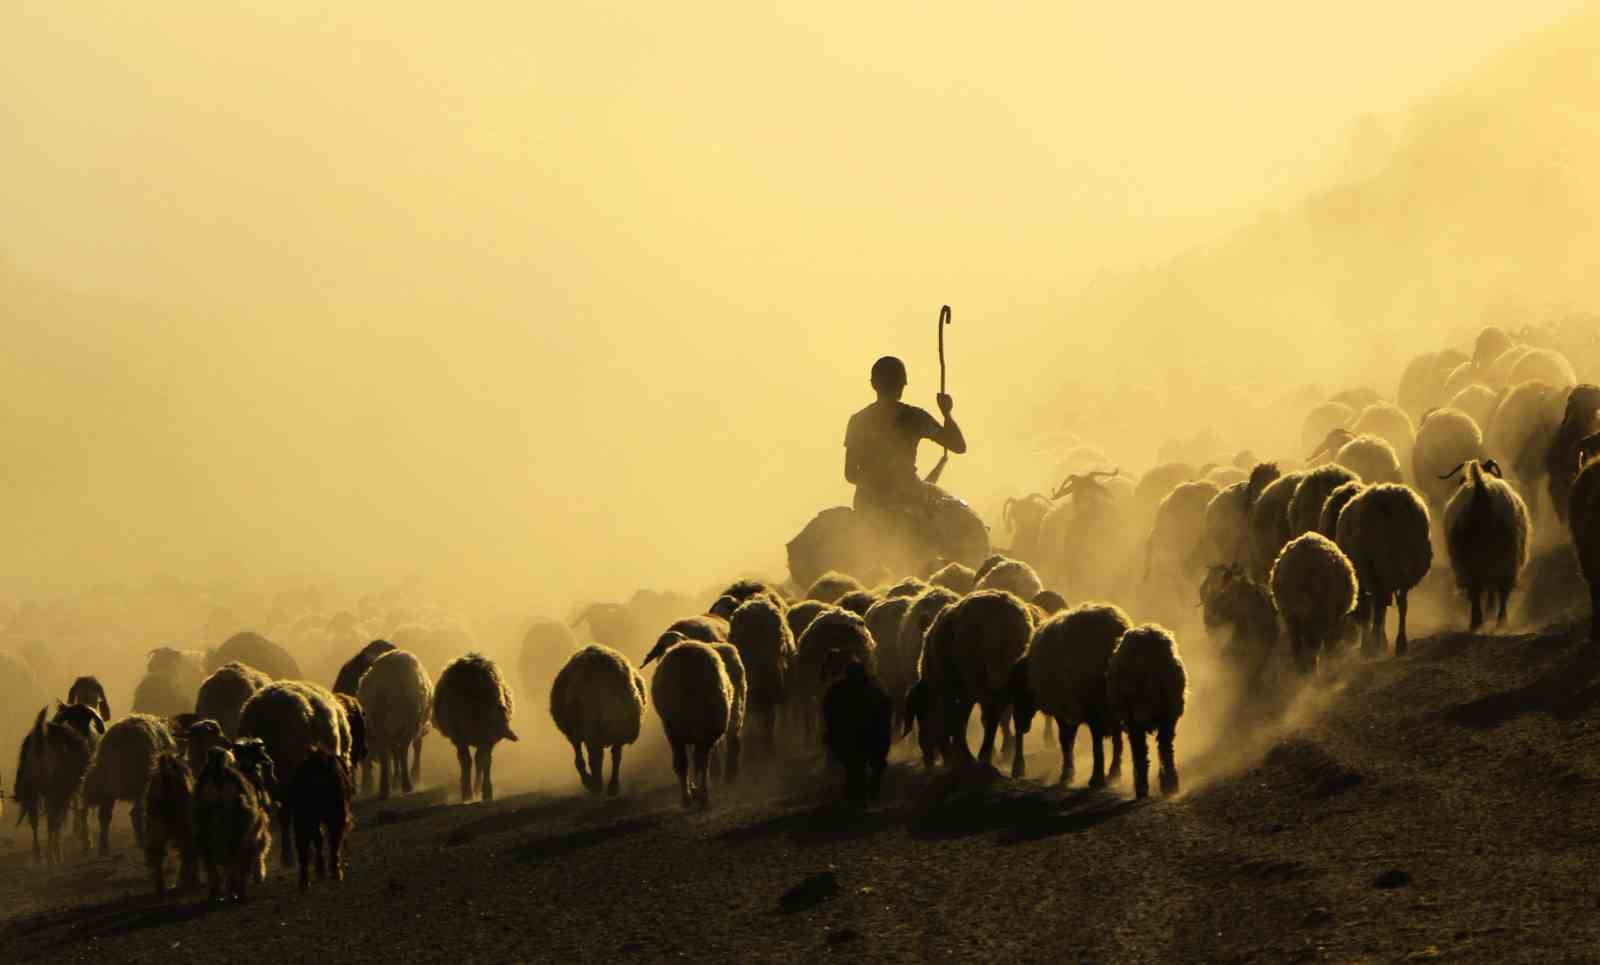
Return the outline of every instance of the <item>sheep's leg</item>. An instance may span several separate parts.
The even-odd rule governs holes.
[[[113,801],[104,801],[99,806],[99,846],[98,850],[101,857],[109,856],[110,852],[109,843],[110,826],[112,818]],[[35,844],[37,854],[37,838]]]
[[[1013,738],[1011,711],[1008,706],[1000,714],[998,718],[998,724],[1000,736],[1000,751],[1003,755],[1010,750]]]
[[[687,747],[682,742],[669,740],[672,752],[674,770],[679,780],[682,806],[686,808],[692,804],[692,789],[690,777]]]
[[[143,848],[145,841],[142,800],[135,802],[130,812],[130,818],[132,823],[136,845]]]
[[[1395,598],[1398,618],[1398,623],[1395,650],[1395,656],[1404,656],[1407,651],[1407,632],[1406,627],[1408,603],[1408,591],[1402,590],[1397,593]]]
[[[1136,798],[1141,799],[1147,798],[1149,794],[1148,778],[1149,760],[1149,752],[1146,733],[1142,727],[1129,728],[1128,736],[1133,759],[1133,776]]]
[[[44,864],[44,853],[40,843],[39,828],[39,818],[37,812],[29,812],[28,817],[32,833],[33,849],[33,858],[35,863]]]
[[[1176,726],[1176,721],[1164,723],[1157,728],[1157,743],[1160,767],[1160,787],[1163,794],[1168,795],[1177,793],[1179,789],[1179,778],[1175,763],[1174,745]]]
[[[295,846],[293,822],[293,816],[287,804],[279,807],[280,839],[282,843],[282,866],[286,868],[294,868],[295,860]]]
[[[329,824],[326,833],[326,844],[330,868],[332,876],[335,881],[343,881],[345,872],[344,834],[345,830],[344,820],[336,820]]]
[[[1054,745],[1054,732],[1053,723],[1054,719],[1050,715],[1045,715],[1042,734],[1041,738],[1044,746],[1048,747]]]
[[[712,747],[705,744],[697,744],[694,748],[694,765],[697,782],[695,793],[696,800],[703,807],[709,807],[710,802],[709,783],[709,770]]]
[[[1014,738],[1013,755],[1011,774],[1012,779],[1019,780],[1026,776],[1026,769],[1024,753],[1024,742],[1025,734],[1019,726]]]
[[[973,758],[968,740],[967,731],[974,703],[962,701],[957,703],[951,716],[950,723],[946,737],[946,758],[951,761],[970,762]]]
[[[615,797],[620,793],[620,770],[623,751],[623,745],[617,744],[610,748],[612,767],[611,779],[607,790],[608,796]]]
[[[1386,623],[1389,598],[1387,594],[1374,596],[1372,611],[1372,627],[1364,648],[1364,654],[1368,656],[1381,656],[1387,652],[1388,646]]]
[[[477,748],[476,759],[478,774],[478,781],[481,791],[481,797],[483,801],[488,802],[493,801],[494,795],[492,777],[493,744]]]
[[[327,879],[327,849],[325,845],[325,834],[321,823],[313,826],[311,833],[311,844],[315,851],[315,861],[316,875],[319,882]]]
[[[472,799],[473,781],[473,766],[470,749],[464,744],[456,744],[458,764],[460,769],[460,784],[461,796],[463,803],[468,802]]]
[[[591,779],[587,769],[583,745],[580,741],[572,740],[571,742],[574,753],[574,765],[580,777],[580,782],[584,788],[591,789]]]
[[[413,759],[410,771],[410,777],[414,784],[420,782],[422,777],[422,760],[423,738],[419,736],[414,743],[413,748]]]
[[[61,864],[60,842],[59,842],[62,814],[51,806],[46,812],[47,834],[46,851],[49,864]]]
[[[720,780],[722,776],[722,750],[727,742],[725,737],[712,746],[709,761],[709,775]]]
[[[1507,619],[1507,608],[1509,591],[1502,591],[1497,594],[1498,602],[1497,616],[1496,619],[1497,627],[1503,627]]]
[[[390,797],[391,789],[391,774],[394,754],[386,750],[378,755],[379,759],[379,786],[378,795],[380,800],[386,800]]]
[[[88,819],[89,809],[87,805],[81,802],[74,807],[77,836],[82,853],[87,854],[91,849],[91,843]]]
[[[984,764],[991,764],[994,751],[995,739],[1000,723],[1000,713],[992,709],[992,705],[986,702],[978,704],[980,721],[983,728],[983,738],[980,745],[978,760]]]
[[[414,788],[413,774],[408,761],[407,747],[403,744],[393,752],[395,767],[398,773],[402,793],[408,794],[412,792]]]
[[[1470,603],[1470,619],[1469,630],[1475,632],[1479,630],[1484,621],[1482,602],[1482,589],[1475,585],[1469,585],[1467,592]]]
[[[604,757],[604,747],[598,743],[591,742],[587,746],[587,750],[590,776],[587,782],[589,790],[596,794],[600,794],[603,787]]]
[[[1110,736],[1112,743],[1112,758],[1107,776],[1110,781],[1120,779],[1122,772],[1123,748],[1123,732],[1121,726],[1113,725],[1110,729]]]

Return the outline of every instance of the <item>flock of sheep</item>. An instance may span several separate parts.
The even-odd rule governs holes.
[[[1449,350],[1418,357],[1406,367],[1393,402],[1362,389],[1311,404],[1300,432],[1308,459],[1261,460],[1247,452],[1209,463],[1169,461],[1132,480],[1087,446],[1072,454],[1060,487],[1007,501],[1002,514],[1012,545],[981,560],[931,560],[916,574],[826,572],[805,588],[741,578],[694,607],[663,593],[585,607],[573,622],[537,621],[523,638],[522,686],[542,695],[587,791],[619,795],[623,750],[638,741],[652,709],[668,744],[684,807],[709,806],[713,782],[736,782],[745,755],[769,764],[794,745],[821,749],[855,801],[878,797],[892,745],[914,732],[924,765],[963,767],[1010,750],[1012,776],[1025,776],[1024,741],[1037,714],[1059,731],[1062,785],[1073,781],[1076,733],[1088,727],[1094,788],[1120,777],[1126,736],[1135,795],[1149,795],[1149,737],[1154,734],[1160,792],[1179,790],[1174,743],[1190,694],[1171,587],[1199,593],[1205,639],[1248,699],[1356,649],[1369,656],[1388,651],[1388,609],[1396,610],[1394,654],[1406,654],[1408,606],[1443,549],[1474,631],[1491,617],[1502,623],[1534,547],[1534,520],[1566,532],[1595,604],[1600,595],[1600,498],[1600,388],[1580,383],[1558,337],[1484,329],[1470,354]],[[151,650],[128,715],[117,720],[96,677],[78,677],[56,710],[40,709],[21,744],[13,785],[39,860],[62,861],[62,830],[71,816],[80,848],[90,849],[89,812],[98,814],[100,854],[107,854],[113,805],[126,801],[157,892],[165,891],[167,854],[177,854],[179,885],[195,885],[203,868],[212,896],[244,897],[250,881],[263,882],[273,841],[307,887],[311,870],[341,878],[357,790],[410,793],[420,779],[423,739],[435,729],[456,748],[462,801],[493,798],[493,753],[501,740],[514,741],[512,689],[495,662],[473,651],[450,660],[434,679],[418,653],[377,638],[349,656],[330,688],[310,681],[287,650],[257,633],[237,633],[214,651]],[[983,735],[975,755],[967,739],[974,707]],[[1129,610],[1161,620],[1136,623]]]

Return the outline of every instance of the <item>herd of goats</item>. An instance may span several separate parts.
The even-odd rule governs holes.
[[[980,560],[933,559],[915,574],[825,572],[803,587],[743,578],[723,588],[700,613],[664,612],[662,595],[588,607],[574,622],[539,620],[523,639],[521,678],[528,692],[548,695],[551,720],[570,744],[585,789],[618,795],[623,749],[639,740],[649,707],[660,719],[685,807],[709,806],[712,781],[735,780],[747,729],[758,754],[776,755],[780,738],[821,746],[852,800],[877,798],[892,744],[915,731],[924,765],[989,763],[999,736],[1010,749],[1012,776],[1024,776],[1023,738],[1038,714],[1059,731],[1062,785],[1073,780],[1073,746],[1080,726],[1089,729],[1093,787],[1120,776],[1126,735],[1136,796],[1149,795],[1149,736],[1154,734],[1161,792],[1179,789],[1173,744],[1190,685],[1171,621],[1135,623],[1113,598],[1161,616],[1136,590],[1152,581],[1197,589],[1207,638],[1246,694],[1313,673],[1334,654],[1388,652],[1388,610],[1396,610],[1395,655],[1406,653],[1408,602],[1443,547],[1472,629],[1502,620],[1532,551],[1535,519],[1550,524],[1600,601],[1600,387],[1578,381],[1597,333],[1585,326],[1518,332],[1484,328],[1469,353],[1448,349],[1410,362],[1391,401],[1363,388],[1313,403],[1301,428],[1310,459],[1259,461],[1249,453],[1215,463],[1167,462],[1136,479],[1101,467],[1090,450],[1056,493],[1008,500],[1003,514],[1011,545]],[[81,848],[90,850],[89,812],[98,813],[100,854],[107,854],[113,806],[126,801],[158,893],[165,891],[168,855],[177,855],[179,886],[195,886],[203,868],[213,898],[244,896],[250,881],[263,882],[274,837],[286,865],[298,858],[301,888],[312,875],[342,877],[356,791],[410,793],[419,777],[423,738],[435,729],[456,748],[462,801],[493,798],[492,755],[500,740],[515,741],[512,690],[497,663],[475,652],[456,657],[433,676],[417,654],[379,638],[349,657],[330,687],[308,681],[287,649],[256,633],[238,633],[214,651],[153,650],[130,715],[114,720],[105,690],[94,676],[78,677],[60,704],[40,710],[21,745],[13,786],[38,860],[62,861],[62,828],[72,817]],[[966,738],[973,707],[980,709],[983,741],[975,756]]]

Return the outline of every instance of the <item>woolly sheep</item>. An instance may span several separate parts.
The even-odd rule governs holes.
[[[738,649],[730,643],[719,643],[711,645],[722,661],[729,678],[733,698],[727,728],[719,745],[723,752],[720,756],[712,756],[710,775],[715,778],[725,778],[730,784],[737,780],[743,728],[748,702],[748,683],[745,668]]]
[[[1461,363],[1449,373],[1442,388],[1440,398],[1444,400],[1449,400],[1465,389],[1474,386],[1486,386],[1486,375],[1473,365],[1471,361],[1467,360]]]
[[[1366,488],[1366,484],[1358,480],[1347,482],[1334,489],[1325,500],[1320,514],[1316,531],[1329,539],[1336,539],[1338,519],[1344,508],[1353,497]]]
[[[305,681],[280,681],[267,685],[253,695],[241,710],[238,732],[241,737],[260,739],[279,773],[292,775],[314,747],[321,746],[349,760],[352,738],[348,715],[333,693],[318,685]],[[280,848],[284,865],[292,866],[294,858],[291,808],[280,808]]]
[[[1551,349],[1534,348],[1522,355],[1511,368],[1507,382],[1512,385],[1531,380],[1544,381],[1562,389],[1570,388],[1579,382],[1571,364],[1563,354]]]
[[[87,806],[98,809],[99,829],[99,853],[102,857],[110,854],[109,837],[113,806],[119,800],[132,802],[132,820],[136,841],[143,847],[143,803],[145,787],[155,759],[159,754],[176,750],[176,743],[165,721],[149,715],[135,713],[112,724],[98,744],[84,779],[82,792]]]
[[[834,604],[847,593],[865,588],[854,577],[834,571],[829,571],[816,579],[805,593],[805,598],[828,604]]]
[[[892,668],[892,673],[879,675],[898,706],[917,679],[927,631],[940,612],[961,599],[960,595],[943,587],[931,587],[913,600],[901,620],[892,658],[887,655],[880,655],[880,665]]]
[[[785,621],[788,625],[792,636],[797,639],[816,616],[832,605],[813,600],[804,600],[789,607],[785,615]]]
[[[1158,506],[1146,547],[1145,578],[1149,577],[1152,569],[1186,575],[1202,566],[1202,542],[1208,505],[1220,493],[1215,484],[1204,480],[1181,483],[1172,489]],[[1032,593],[1022,597],[1028,600]]]
[[[1414,418],[1420,418],[1423,413],[1439,404],[1445,381],[1449,373],[1460,361],[1452,361],[1448,353],[1428,353],[1413,358],[1406,366],[1401,376],[1396,397],[1397,404]]]
[[[198,717],[216,721],[225,736],[239,735],[239,718],[244,704],[257,692],[272,682],[270,678],[251,667],[237,662],[231,662],[220,667],[201,684],[193,708]]]
[[[975,585],[975,589],[996,589],[1009,591],[1024,600],[1030,600],[1044,589],[1043,584],[1036,572],[1028,563],[1015,559],[1005,559],[996,563]]]
[[[1152,519],[1161,502],[1180,484],[1193,480],[1200,475],[1196,467],[1186,462],[1169,462],[1154,467],[1141,476],[1135,486],[1133,503],[1141,519],[1147,522]]]
[[[1490,605],[1498,604],[1497,623],[1505,623],[1507,601],[1528,561],[1532,527],[1527,507],[1514,489],[1499,477],[1500,469],[1492,459],[1482,463],[1473,459],[1450,473],[1466,470],[1460,485],[1444,509],[1443,527],[1448,555],[1459,586],[1468,597],[1470,608],[1470,628],[1475,631],[1484,623],[1484,596]]]
[[[1226,665],[1241,677],[1246,687],[1253,691],[1260,690],[1269,662],[1278,648],[1278,614],[1269,592],[1264,586],[1251,580],[1242,564],[1212,566],[1199,590],[1203,622],[1209,637],[1218,644],[1218,654]]]
[[[1215,466],[1205,473],[1204,479],[1216,485],[1219,489],[1223,489],[1234,484],[1245,482],[1248,478],[1248,471],[1230,466]]]
[[[1357,578],[1350,561],[1334,542],[1321,534],[1308,531],[1288,543],[1276,559],[1269,577],[1272,599],[1287,628],[1296,667],[1303,676],[1312,673],[1323,650],[1341,636],[1348,617],[1355,607],[1357,594]]]
[[[1250,555],[1249,570],[1252,580],[1265,584],[1271,565],[1278,553],[1291,536],[1288,509],[1300,482],[1306,475],[1306,471],[1296,471],[1281,476],[1264,489],[1251,508],[1248,523]]]
[[[232,635],[216,649],[206,654],[206,670],[213,672],[228,663],[238,662],[253,668],[273,679],[282,680],[298,680],[304,677],[297,662],[283,647],[257,633],[245,631]]]
[[[264,882],[271,843],[269,831],[269,804],[260,797],[254,784],[236,767],[233,756],[226,748],[213,748],[195,786],[194,830],[200,862],[205,866],[212,900],[220,900],[225,893],[239,900],[244,899],[250,879]]]
[[[1413,456],[1413,477],[1420,492],[1430,507],[1442,506],[1453,490],[1452,484],[1440,478],[1468,460],[1483,458],[1482,434],[1478,426],[1467,413],[1445,407],[1429,413],[1419,425]]]
[[[438,678],[434,691],[432,716],[433,724],[456,748],[463,802],[470,801],[474,788],[474,764],[476,769],[476,784],[484,802],[493,801],[492,765],[494,745],[501,740],[517,741],[518,737],[511,728],[514,705],[512,693],[495,663],[480,653],[468,653],[447,665]]]
[[[840,608],[852,612],[859,616],[864,617],[866,613],[879,599],[869,590],[862,589],[852,591],[841,596],[834,605]]]
[[[1358,479],[1355,473],[1337,464],[1325,464],[1307,472],[1297,487],[1288,507],[1289,533],[1292,538],[1317,530],[1322,510],[1329,494],[1340,486]]]
[[[975,703],[980,707],[985,736],[977,759],[988,765],[992,757],[995,737],[1003,716],[1013,700],[1013,672],[1026,651],[1034,626],[1027,604],[1010,593],[998,590],[979,590],[941,611],[928,629],[921,667],[923,680],[927,683],[927,710],[923,728],[924,746],[938,750],[947,760],[969,762],[973,759],[966,740],[966,724]],[[1013,745],[1012,777],[1020,778],[1026,775],[1021,732]]]
[[[195,705],[196,695],[185,691],[181,688],[178,679],[168,673],[148,673],[140,679],[135,688],[132,704],[133,713],[169,718],[190,711]]]
[[[1121,732],[1112,719],[1107,701],[1106,672],[1111,652],[1132,622],[1120,608],[1110,604],[1085,604],[1055,616],[1037,628],[1033,636],[1027,658],[1027,680],[1038,710],[1057,721],[1063,765],[1058,782],[1062,787],[1072,783],[1074,742],[1080,725],[1088,726],[1093,763],[1089,787],[1104,787],[1107,777],[1103,740],[1112,740],[1112,757],[1109,776],[1114,779],[1120,775],[1122,752]]]
[[[103,722],[111,719],[110,708],[105,689],[95,676],[82,676],[75,679],[69,688],[66,703],[94,707]]]
[[[1397,452],[1410,452],[1414,446],[1415,430],[1410,416],[1400,406],[1386,402],[1374,402],[1361,411],[1352,424],[1350,430],[1354,436],[1369,435],[1383,439]]]
[[[914,576],[902,579],[897,582],[886,587],[878,595],[880,599],[903,598],[914,598],[929,587],[929,582]]]
[[[334,881],[343,881],[345,874],[345,843],[354,823],[351,807],[355,792],[348,764],[343,758],[323,748],[314,748],[295,771],[285,790],[285,802],[294,815],[294,834],[300,862],[299,889],[308,890],[313,852],[318,880],[325,879],[330,868]],[[403,747],[399,755],[404,758]]]
[[[672,752],[674,769],[679,779],[682,803],[685,808],[697,802],[706,807],[710,804],[709,765],[712,750],[727,732],[734,706],[734,690],[723,660],[713,648],[697,641],[684,640],[665,650],[651,681],[650,694]],[[693,755],[693,773],[689,770],[691,751]]]
[[[840,650],[857,657],[873,672],[877,671],[876,644],[864,620],[853,612],[834,607],[818,615],[796,641],[796,655],[794,665],[794,681],[790,697],[798,707],[806,734],[810,736],[815,717],[816,702],[829,682],[823,676],[823,666],[829,652]]]
[[[357,697],[345,694],[333,694],[334,698],[344,710],[349,725],[350,741],[346,761],[352,768],[368,762],[367,725],[365,710]],[[417,747],[420,757],[420,740]],[[413,779],[418,776],[414,772]]]
[[[1480,368],[1486,368],[1514,345],[1513,339],[1506,331],[1498,326],[1491,325],[1481,329],[1475,339],[1471,361]]]
[[[730,641],[738,650],[747,676],[749,713],[761,722],[761,738],[764,748],[770,753],[775,750],[777,710],[786,700],[796,654],[795,639],[779,607],[766,597],[753,596],[734,612],[730,625]],[[875,606],[875,610],[894,601],[886,601]]]
[[[195,693],[209,672],[206,666],[207,655],[203,652],[192,650],[181,650],[169,647],[159,647],[148,651],[146,674],[163,674],[174,678],[176,691],[184,696],[184,704],[191,704]]]
[[[1552,385],[1541,381],[1529,381],[1513,386],[1505,392],[1484,430],[1486,452],[1492,454],[1528,501],[1531,514],[1534,502],[1543,487],[1546,474],[1545,457],[1561,423],[1565,396]]]
[[[1248,520],[1250,509],[1263,490],[1280,476],[1279,468],[1273,463],[1260,463],[1253,466],[1246,482],[1233,484],[1217,493],[1207,505],[1203,525],[1209,564],[1222,565],[1248,561]]]
[[[169,847],[178,853],[180,861],[178,884],[180,890],[191,888],[197,883],[197,851],[193,825],[194,807],[194,778],[187,764],[174,753],[166,752],[157,756],[150,773],[143,799],[145,857],[158,897],[166,892],[164,864]]]
[[[573,746],[575,766],[584,787],[596,795],[602,791],[604,748],[610,748],[613,773],[607,791],[611,797],[620,793],[620,769],[623,747],[638,740],[645,708],[645,684],[642,676],[619,651],[600,645],[590,645],[573,654],[557,674],[550,693],[550,713],[557,727]],[[757,600],[747,605],[771,608],[771,601]]]
[[[879,795],[893,736],[893,703],[888,693],[859,660],[850,657],[842,675],[825,691],[821,707],[823,742],[833,760],[838,761],[846,771],[846,796],[852,800],[876,799]]]
[[[1052,616],[1066,609],[1068,603],[1061,594],[1053,590],[1046,589],[1041,591],[1029,600],[1030,605],[1036,608],[1047,617]]]
[[[929,577],[928,582],[933,585],[943,587],[959,594],[969,593],[974,589],[976,578],[975,570],[957,562],[952,562],[933,572]]]
[[[1342,403],[1329,401],[1320,404],[1310,410],[1302,421],[1301,436],[1301,451],[1312,451],[1333,429],[1348,427],[1357,414],[1351,407]]]
[[[1398,454],[1386,439],[1370,435],[1362,435],[1349,440],[1335,453],[1334,462],[1352,472],[1364,482],[1375,484],[1384,482],[1399,483],[1404,481]]]
[[[1463,389],[1447,403],[1447,407],[1466,413],[1481,429],[1487,425],[1498,405],[1500,395],[1486,386],[1474,385]]]
[[[332,690],[337,694],[348,694],[354,696],[358,694],[360,681],[375,660],[387,653],[397,649],[393,643],[383,639],[375,639],[364,646],[361,650],[342,665],[336,677]],[[570,638],[572,632],[562,623],[562,628]]]
[[[1174,752],[1176,727],[1185,709],[1187,694],[1187,675],[1173,634],[1157,624],[1146,624],[1127,630],[1118,641],[1107,665],[1108,700],[1114,721],[1127,733],[1133,760],[1133,774],[1136,797],[1142,799],[1149,795],[1147,734],[1155,732],[1160,766],[1160,788],[1164,794],[1175,794],[1180,787]]]
[[[758,579],[740,579],[729,585],[719,594],[719,598],[728,597],[735,601],[734,609],[758,595],[764,597],[781,611],[787,608],[788,602],[782,592],[776,587]]]
[[[397,780],[402,793],[411,793],[414,784],[407,753],[418,751],[429,728],[433,683],[426,670],[412,653],[402,650],[393,650],[379,656],[361,680],[358,695],[365,717],[367,750],[379,764],[379,799],[388,799],[391,787],[391,774]]]
[[[1409,591],[1421,582],[1431,566],[1430,519],[1426,504],[1415,490],[1400,484],[1380,484],[1366,488],[1349,500],[1338,518],[1335,541],[1356,569],[1360,592],[1371,608],[1371,626],[1363,630],[1365,653],[1376,653],[1387,648],[1386,614],[1390,598],[1394,598],[1398,613],[1398,629],[1395,646],[1396,656],[1403,656],[1407,650],[1406,621]]]
[[[1567,522],[1570,491],[1580,467],[1580,443],[1600,426],[1600,386],[1580,384],[1570,390],[1565,398],[1562,418],[1546,452],[1545,468],[1552,507],[1561,521]]]
[[[1511,381],[1511,372],[1522,358],[1532,351],[1534,346],[1524,344],[1511,346],[1483,367],[1484,380],[1489,387],[1499,389],[1516,384]]]
[[[48,708],[42,708],[21,745],[13,778],[15,799],[21,807],[18,823],[27,820],[32,831],[34,860],[60,864],[63,860],[60,839],[61,828],[78,795],[80,783],[90,764],[93,745],[83,735],[67,725],[46,720]],[[47,848],[42,852],[39,837],[39,820],[45,818],[47,834]],[[87,850],[87,839],[82,837],[80,844]]]

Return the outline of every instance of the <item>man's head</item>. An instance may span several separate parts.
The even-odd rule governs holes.
[[[907,383],[907,374],[905,364],[899,359],[892,356],[886,356],[877,360],[872,367],[870,382],[880,398],[899,400]]]

